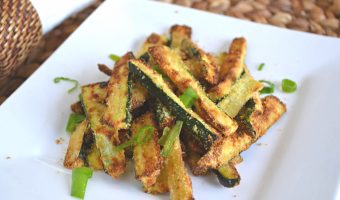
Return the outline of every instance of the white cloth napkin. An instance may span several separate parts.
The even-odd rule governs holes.
[[[45,34],[59,24],[68,17],[74,13],[84,8],[94,1],[95,0],[31,0],[32,3],[36,10],[39,15],[42,25],[43,33]]]

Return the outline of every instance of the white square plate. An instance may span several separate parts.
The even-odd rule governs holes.
[[[213,175],[206,177],[192,177],[195,199],[340,199],[340,128],[339,124],[340,102],[340,40],[331,38],[266,26],[222,16],[151,1],[110,0],[103,3],[81,26],[0,108],[1,139],[0,144],[0,199],[74,199],[70,196],[71,172],[62,167],[62,162],[68,141],[68,136],[65,132],[65,126],[70,112],[69,105],[77,100],[78,92],[67,94],[67,89],[72,86],[66,83],[54,84],[52,79],[58,76],[67,76],[78,80],[83,84],[106,80],[106,76],[98,72],[96,63],[113,64],[108,58],[108,53],[123,54],[130,49],[136,51],[143,41],[151,32],[165,33],[172,24],[186,24],[193,27],[193,38],[205,49],[212,52],[225,51],[234,37],[245,36],[248,42],[248,51],[246,63],[256,79],[265,79],[275,82],[278,88],[283,77],[297,81],[298,89],[296,93],[286,94],[277,89],[275,93],[287,104],[288,112],[257,142],[263,145],[254,145],[247,151],[242,154],[244,160],[238,167],[242,178],[240,186],[230,189],[222,187]],[[87,186],[86,199],[167,199],[167,195],[153,196],[142,192],[140,183],[134,179],[134,174],[130,163],[128,173],[116,180],[101,172],[95,173]],[[262,62],[266,63],[265,68],[260,73],[256,68]],[[65,139],[60,146],[55,143],[57,137]]]

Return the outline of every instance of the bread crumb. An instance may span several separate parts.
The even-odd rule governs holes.
[[[59,139],[58,137],[55,141],[56,145],[57,143],[58,145],[63,143],[64,140],[61,136]]]
[[[268,144],[262,143],[256,143],[257,146],[268,146]]]

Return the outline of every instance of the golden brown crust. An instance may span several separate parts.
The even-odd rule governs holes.
[[[107,76],[111,76],[112,75],[112,71],[109,67],[104,64],[97,64],[98,66],[99,71],[100,71],[107,75]]]
[[[230,136],[225,138],[221,138],[215,141],[209,151],[198,161],[198,165],[202,167],[214,169],[218,169],[222,164],[226,163],[231,159],[250,146],[253,140],[253,137],[248,134],[244,132],[237,131],[236,134],[234,134]]]
[[[192,185],[191,180],[189,175],[188,174],[183,161],[181,146],[179,138],[178,137],[173,146],[173,148],[170,154],[166,160],[166,165],[168,173],[168,181],[170,193],[170,199],[173,200],[193,200]]]
[[[111,127],[101,122],[102,116],[105,110],[106,110],[105,99],[107,95],[106,83],[98,83],[96,84],[90,84],[82,87],[83,104],[86,111],[87,117],[88,120],[95,137],[96,145],[100,152],[100,156],[104,166],[104,171],[114,178],[119,176],[124,173],[126,165],[124,150],[117,153],[113,151],[113,144],[115,145],[120,144],[118,133]]]
[[[268,129],[273,124],[286,112],[286,107],[277,97],[273,96],[266,96],[262,101],[263,109],[264,107],[263,113],[258,112],[254,112],[250,117],[250,121],[256,134],[255,139],[251,134],[246,131],[239,130],[234,134],[228,137],[219,139],[215,141],[209,151],[202,157],[198,163],[198,165],[202,167],[206,167],[216,169],[233,158],[238,155],[243,151],[249,148],[251,144],[255,142],[258,138],[265,134]]]
[[[250,118],[250,121],[256,133],[256,139],[257,139],[265,134],[268,129],[287,111],[286,108],[285,104],[279,100],[276,96],[266,96],[266,97],[262,99],[263,111],[263,113],[258,112],[254,112]]]
[[[154,131],[152,134],[152,138],[147,142],[143,144],[137,144],[134,146],[133,155],[135,163],[135,169],[136,179],[140,180],[143,183],[144,187],[148,187],[156,183],[157,178],[160,174],[162,163],[162,158],[160,155],[160,146],[158,143],[158,139],[159,139],[153,114],[151,112],[147,112],[147,113],[141,116],[134,121],[131,128],[132,134],[134,136],[136,136],[141,128],[148,125],[154,127]]]
[[[207,151],[205,151],[203,146],[199,141],[199,140],[194,137],[191,132],[183,132],[181,138],[185,146],[185,150],[186,156],[185,158],[188,164],[193,175],[198,176],[206,175],[208,172],[208,168],[204,168],[198,165],[197,163],[201,157]]]
[[[138,83],[136,82],[137,83],[133,83],[132,91],[131,102],[131,109],[134,110],[140,107],[145,103],[148,98],[148,93],[146,89]]]
[[[84,135],[88,128],[88,122],[89,121],[85,120],[83,122],[78,125],[77,126],[75,130],[71,135],[64,161],[64,166],[67,168],[72,169],[76,167],[79,167],[84,165],[84,161],[83,160],[79,158],[79,156],[83,142],[83,139]]]
[[[225,135],[229,135],[235,132],[237,128],[237,123],[217,107],[206,95],[199,82],[193,78],[185,68],[183,67],[184,63],[176,52],[164,46],[154,46],[149,49],[149,53],[151,54],[153,58],[165,74],[168,76],[181,92],[184,92],[189,86],[195,91],[198,96],[198,100],[196,101],[195,106],[200,112],[197,113],[208,123]]]
[[[80,101],[77,102],[72,104],[71,103],[71,108],[72,112],[79,114],[84,114],[84,112]]]
[[[129,72],[127,64],[128,61],[133,58],[133,54],[130,52],[128,52],[117,61],[114,68],[110,79],[108,84],[107,91],[107,96],[106,100],[107,108],[102,118],[103,122],[113,127],[117,131],[128,128],[128,124],[126,124],[126,108],[128,101],[128,76]]]
[[[159,176],[158,176],[156,181],[154,185],[148,186],[144,185],[144,191],[151,194],[160,194],[169,192],[168,175],[167,168],[164,166],[162,166],[161,172],[160,172]],[[166,164],[163,161],[163,165]]]
[[[243,70],[244,65],[244,61],[246,53],[246,42],[245,38],[235,38],[232,43],[228,54],[223,64],[221,65],[220,70],[220,82],[215,86],[211,88],[208,92],[209,97],[215,101],[222,98],[223,97],[228,94],[232,85],[241,74]]]
[[[175,33],[180,34],[188,38],[191,38],[192,32],[192,28],[188,26],[184,25],[173,25],[170,29],[170,34],[174,34]]]
[[[148,51],[149,48],[153,46],[161,45],[165,44],[167,40],[165,36],[162,36],[155,33],[152,33],[151,35],[147,37],[146,41],[145,41],[140,49],[137,54],[137,57],[139,57],[141,56]]]

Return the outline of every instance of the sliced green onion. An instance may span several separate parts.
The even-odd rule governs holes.
[[[270,94],[274,92],[274,88],[275,86],[272,82],[264,80],[261,80],[258,82],[265,83],[269,86],[264,87],[260,92],[260,94]]]
[[[297,88],[297,84],[293,81],[289,79],[283,79],[282,82],[282,90],[287,93],[291,93],[295,92]]]
[[[194,103],[198,98],[198,96],[194,90],[190,87],[188,87],[180,97],[179,97],[183,104],[188,108],[192,107]]]
[[[119,145],[114,148],[115,152],[118,152],[125,149],[126,148],[135,144],[139,144],[139,145],[143,144],[147,142],[151,139],[152,135],[152,134],[154,131],[154,127],[150,126],[151,125],[147,125],[138,130],[138,131],[137,135],[129,140]]]
[[[115,147],[115,151],[118,152],[124,149],[133,145],[134,144],[134,140],[129,140]]]
[[[114,54],[110,54],[109,57],[110,59],[116,62],[120,60],[120,56]]]
[[[91,178],[93,173],[91,169],[86,167],[77,167],[79,168],[74,168],[72,171],[72,183],[71,192],[71,196],[76,197],[82,199],[84,198],[87,184],[89,178]]]
[[[70,114],[67,124],[66,129],[66,130],[68,133],[72,133],[75,129],[76,126],[83,121],[86,117],[85,115],[74,113]]]
[[[165,146],[164,145],[168,137],[170,132],[170,128],[169,127],[165,127],[163,130],[163,134],[162,135],[158,141],[158,145],[159,143],[161,146]]]
[[[78,85],[79,87],[79,82],[76,80],[65,77],[58,77],[54,78],[54,83],[59,83],[62,79],[62,81],[66,81],[73,82],[75,84],[74,87],[70,88],[68,91],[68,93],[70,93],[77,89]]]
[[[166,141],[165,142],[163,148],[161,152],[161,156],[166,157],[170,154],[173,148],[174,143],[177,138],[179,135],[180,134],[183,123],[182,121],[176,121],[176,123],[171,129],[168,136]]]
[[[149,141],[151,138],[152,134],[154,131],[154,127],[150,126],[151,125],[147,125],[138,130],[138,132],[134,139],[135,142],[140,145],[145,143]]]
[[[258,71],[262,71],[262,70],[265,65],[266,64],[262,63],[258,66]]]

